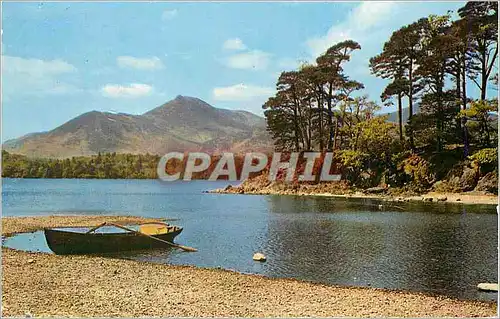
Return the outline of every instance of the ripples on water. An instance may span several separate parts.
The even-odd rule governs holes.
[[[134,253],[119,257],[171,264],[189,264],[206,267],[219,267],[274,277],[290,277],[332,284],[380,287],[437,293],[464,299],[494,300],[498,294],[478,292],[475,286],[480,282],[497,282],[497,217],[495,207],[486,205],[473,206],[444,203],[409,203],[386,204],[379,210],[379,201],[314,197],[270,196],[205,194],[201,191],[225,186],[227,182],[210,182],[204,181],[163,183],[152,180],[21,180],[3,179],[3,215],[10,216],[60,214],[122,214],[179,219],[175,223],[184,227],[184,231],[175,241],[200,249],[196,254],[172,250]],[[41,231],[9,238],[4,242],[8,246],[28,250],[49,251]],[[251,258],[256,251],[263,252],[267,257],[267,263],[254,262]]]

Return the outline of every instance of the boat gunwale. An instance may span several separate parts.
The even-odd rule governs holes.
[[[94,236],[125,236],[123,235],[132,236],[142,236],[138,234],[133,232],[127,232],[125,231],[121,232],[99,233],[95,232],[89,233],[72,231],[62,230],[50,227],[44,227],[43,229],[44,233],[47,231],[61,233],[63,233],[71,235]],[[182,227],[176,226],[175,227],[177,228],[172,231],[167,232],[167,233],[151,235],[155,237],[174,233],[180,233],[183,229]],[[73,226],[71,227],[63,227],[66,228],[86,228],[90,229],[90,227],[83,227]]]

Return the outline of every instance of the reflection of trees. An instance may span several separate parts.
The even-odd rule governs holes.
[[[273,256],[265,267],[267,275],[280,275],[338,284],[370,285],[380,287],[433,291],[459,296],[474,297],[476,293],[475,287],[478,281],[496,280],[496,215],[482,214],[458,214],[369,211],[358,203],[320,198],[309,198],[281,196],[270,196],[268,200],[269,211],[267,253]]]
[[[307,196],[266,196],[270,212],[275,213],[283,213],[292,214],[312,212],[317,213],[348,212],[371,211],[378,211],[379,200],[367,199],[331,198],[327,197]]]
[[[268,228],[268,247],[265,251],[270,251],[273,256],[272,262],[265,268],[269,275],[278,274],[311,280],[336,283],[355,284],[355,277],[361,280],[376,261],[380,252],[383,247],[384,233],[380,225],[370,223],[362,219],[352,221],[353,214],[341,213],[342,207],[347,211],[351,203],[345,202],[332,208],[332,201],[318,198],[269,197],[269,209],[271,214],[276,213],[287,214],[286,216],[280,215],[270,216]],[[336,214],[318,214],[328,212],[328,208],[340,211]]]

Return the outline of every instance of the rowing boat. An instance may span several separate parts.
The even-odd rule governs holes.
[[[149,223],[140,225],[138,232],[115,224],[110,224],[130,231],[100,232],[95,231],[106,224],[102,224],[85,232],[48,228],[44,228],[45,237],[49,248],[56,254],[62,255],[75,254],[85,254],[104,253],[162,248],[173,246],[180,246],[173,243],[174,238],[182,232],[182,228],[162,223]]]

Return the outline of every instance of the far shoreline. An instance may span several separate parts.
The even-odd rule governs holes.
[[[204,190],[203,193],[218,194],[263,195],[314,197],[322,197],[362,199],[371,199],[390,202],[436,202],[471,205],[499,205],[499,196],[492,194],[487,194],[476,192],[444,193],[430,192],[419,195],[405,196],[407,195],[369,194],[359,191],[350,190],[342,194],[329,192],[299,191],[294,191],[293,189],[277,190],[267,187],[260,188],[252,185],[245,187],[246,180],[237,185],[228,184],[230,181],[222,179],[214,181],[210,181],[206,179],[195,179],[188,181],[180,180],[165,182],[156,178],[152,179],[148,178],[38,178],[16,177],[2,177],[2,179],[11,180],[71,180],[75,181],[86,180],[90,180],[137,181],[156,181],[167,184],[174,183],[203,182],[226,183],[224,188]]]
[[[267,188],[258,190],[254,189],[249,190],[242,184],[235,186],[229,185],[221,189],[208,190],[207,193],[218,194],[262,195],[292,196],[307,197],[324,197],[354,199],[370,199],[379,200],[385,202],[406,202],[447,203],[473,205],[499,205],[499,196],[491,194],[482,194],[475,192],[449,193],[444,193],[430,192],[419,195],[413,195],[409,196],[401,195],[389,195],[367,194],[359,191],[343,194],[338,194],[325,192],[319,193],[288,190],[275,190]]]

